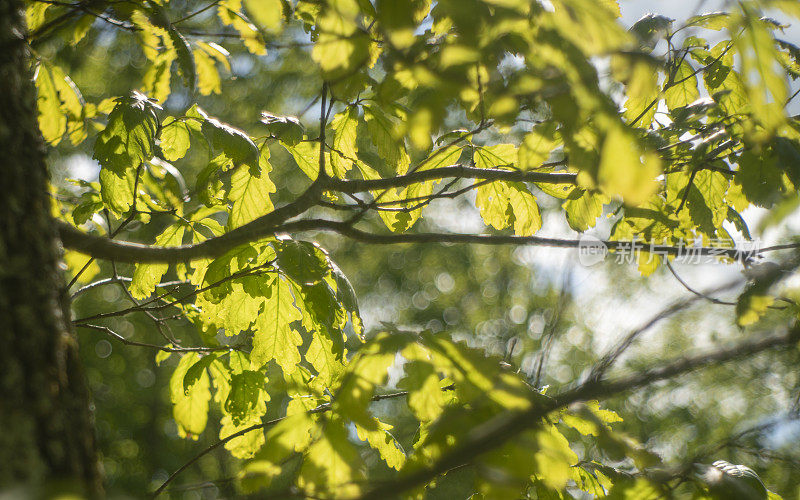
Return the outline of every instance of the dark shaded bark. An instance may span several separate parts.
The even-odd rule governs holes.
[[[0,494],[13,488],[23,497],[40,496],[48,497],[57,491],[70,491],[93,497],[102,494],[91,416],[89,395],[78,357],[77,343],[71,330],[63,273],[59,267],[60,251],[56,228],[51,214],[44,146],[39,132],[35,107],[35,93],[24,35],[23,1],[19,0],[0,0],[0,167]]]

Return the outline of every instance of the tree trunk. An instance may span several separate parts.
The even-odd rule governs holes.
[[[19,0],[0,0],[0,161],[0,495],[14,491],[21,497],[49,497],[56,492],[72,492],[97,498],[103,493],[95,445],[89,397],[68,315],[69,307],[62,271],[59,266],[60,250],[50,206],[44,146],[38,127],[35,105],[35,93],[24,35],[23,1]]]

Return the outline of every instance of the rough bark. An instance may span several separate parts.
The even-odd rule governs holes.
[[[24,39],[25,28],[22,0],[0,0],[0,169],[0,495],[15,490],[23,497],[49,497],[59,491],[70,491],[92,497],[100,496],[102,491],[91,416],[89,395],[78,357],[77,344],[70,327],[63,271],[59,268],[60,251],[56,228],[51,214],[44,146],[38,128],[29,54]]]

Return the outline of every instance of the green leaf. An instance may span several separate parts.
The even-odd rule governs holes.
[[[339,0],[334,7],[328,7],[322,15],[317,18],[317,29],[320,35],[312,50],[312,58],[320,66],[323,76],[326,80],[336,80],[349,75],[369,61],[369,38],[364,32],[358,29],[355,23],[356,17],[359,13],[358,7],[353,0]]]
[[[781,173],[777,165],[777,158],[768,150],[757,151],[746,149],[738,158],[739,168],[734,177],[730,187],[738,187],[748,202],[761,207],[770,208],[780,197],[779,187],[781,183]]]
[[[183,82],[189,90],[189,93],[194,93],[196,82],[197,84],[197,72],[192,54],[192,49],[189,43],[170,21],[167,9],[155,2],[148,2],[149,18],[149,26],[144,26],[143,29],[152,29],[155,33],[161,37],[161,40],[168,52],[174,52],[174,58],[178,60],[178,70],[183,78]],[[167,66],[167,74],[170,70]]]
[[[684,26],[697,26],[712,30],[719,31],[724,29],[728,26],[730,15],[725,12],[713,12],[690,17],[686,22]]]
[[[476,192],[476,202],[484,222],[498,229],[502,229],[513,223],[515,235],[528,236],[532,235],[541,228],[542,222],[536,199],[522,183],[501,181],[497,181],[477,187]]]
[[[99,176],[100,183],[102,187],[101,194],[105,207],[117,213],[125,213],[133,204],[136,193],[134,193],[135,181],[135,171],[127,169],[120,172],[116,172],[110,169],[101,169]]]
[[[168,264],[154,263],[136,265],[129,290],[133,298],[142,299],[149,297],[155,290],[156,286],[161,280],[168,269]],[[181,222],[168,227],[156,237],[155,246],[162,247],[170,247],[179,246],[182,242],[184,234],[185,228]]]
[[[308,317],[304,317],[304,325],[309,330],[316,330],[331,339],[333,351],[339,358],[344,352],[344,333],[343,328],[346,323],[347,317],[337,300],[336,293],[332,288],[329,278],[314,284],[298,286],[302,302],[302,309],[307,313]]]
[[[519,236],[531,236],[537,232],[542,226],[542,220],[536,200],[535,196],[526,188],[524,183],[509,183],[508,196],[508,206],[514,217],[514,233]]]
[[[386,162],[398,175],[402,175],[406,173],[410,164],[410,159],[397,126],[392,120],[380,107],[372,105],[368,105],[364,107],[364,116],[371,139],[376,148],[382,160]]]
[[[239,227],[268,213],[274,208],[269,196],[276,191],[276,187],[269,178],[269,174],[272,169],[269,159],[270,155],[269,148],[264,145],[259,156],[258,168],[250,168],[243,166],[236,169],[231,178],[231,188],[227,197],[233,202],[228,223],[229,229]]]
[[[305,356],[307,361],[312,365],[317,372],[320,379],[327,385],[331,385],[336,380],[340,378],[344,368],[342,354],[334,347],[334,343],[328,338],[320,334],[314,335]]]
[[[606,498],[610,500],[658,500],[664,498],[664,494],[649,481],[644,478],[640,478],[633,480],[627,480],[616,482]]]
[[[303,140],[304,136],[304,127],[296,117],[288,116],[278,116],[262,110],[260,121],[266,125],[268,132],[279,140],[291,146],[295,146]]]
[[[268,282],[264,274],[256,274],[230,280],[231,274],[256,268],[274,258],[274,253],[269,245],[263,244],[243,245],[232,250],[208,264],[202,282],[205,291],[199,294],[195,304],[200,310],[200,316],[204,322],[217,328],[224,328],[227,335],[231,336],[247,329],[256,318],[265,299],[264,287]]]
[[[54,85],[62,102],[62,111],[67,115],[67,133],[73,145],[81,143],[87,136],[87,126],[86,119],[91,112],[87,109],[86,104],[82,95],[78,88],[68,75],[67,76],[59,66],[50,66]]]
[[[214,397],[214,401],[218,403],[220,410],[224,412],[224,404],[227,400],[230,390],[230,381],[232,372],[231,368],[218,357],[206,367],[215,390]],[[242,354],[232,350],[229,354],[229,364],[239,364],[233,361]]]
[[[184,376],[183,382],[184,392],[188,392],[192,387],[202,376],[206,371],[206,369],[221,355],[216,353],[210,353],[202,357],[187,370]]]
[[[570,449],[568,440],[557,430],[556,425],[548,425],[543,429],[536,432],[536,439],[539,446],[535,453],[534,458],[537,467],[536,476],[548,486],[555,489],[562,489],[571,477],[570,468],[578,463],[578,456]]]
[[[768,491],[759,477],[751,468],[743,465],[735,465],[719,459],[704,471],[700,478],[714,498],[734,498],[746,500],[768,500]]]
[[[204,120],[202,124],[202,131],[213,148],[222,152],[236,164],[245,164],[252,167],[257,164],[259,156],[259,150],[247,134],[241,130],[233,127],[214,118],[206,114],[199,106],[197,110]]]
[[[689,105],[700,97],[695,71],[687,60],[683,60],[674,73],[672,85],[665,87],[665,102],[670,110]]]
[[[221,86],[222,80],[216,66],[216,60],[202,48],[193,50],[193,52],[197,75],[197,83],[198,89],[202,95],[209,95],[214,93],[218,94],[221,93]]]
[[[353,167],[353,163],[357,160],[357,151],[356,138],[358,119],[358,112],[357,108],[353,106],[349,106],[342,112],[335,115],[331,123],[333,134],[332,148],[330,156],[330,160],[334,175],[340,178],[344,178],[349,170]]]
[[[756,323],[767,311],[774,302],[774,298],[759,291],[759,287],[750,287],[742,294],[737,301],[736,308],[737,324],[740,326],[747,326]]]
[[[255,278],[244,278],[230,283],[230,292],[219,298],[215,298],[205,293],[198,297],[196,304],[201,310],[201,317],[204,323],[225,329],[225,335],[232,336],[248,329],[252,323],[258,316],[259,311],[263,303],[263,297],[251,295],[245,291],[243,283],[247,281],[252,282],[258,280]]]
[[[788,88],[785,75],[778,70],[780,58],[772,35],[763,20],[758,19],[755,13],[748,10],[742,18],[744,31],[742,36],[734,39],[735,44],[741,57],[742,73],[753,116],[765,127],[767,135],[771,133],[783,124],[786,118],[784,107],[788,94]]]
[[[277,264],[295,283],[308,285],[320,282],[329,272],[329,262],[326,254],[317,244],[310,242],[293,240],[275,242],[274,247],[277,253]]]
[[[178,67],[184,83],[190,93],[194,93],[197,82],[197,71],[191,47],[186,39],[171,23],[168,27],[168,34],[172,42],[177,55]]]
[[[51,4],[34,2],[26,4],[25,9],[26,24],[27,28],[30,32],[35,32],[46,21],[47,11]]]
[[[359,439],[367,442],[373,449],[377,450],[380,457],[387,465],[387,466],[396,470],[400,470],[406,460],[406,456],[400,444],[389,431],[392,429],[392,426],[381,421],[377,421],[378,428],[372,430],[356,425],[356,431]]]
[[[728,189],[729,183],[728,177],[724,174],[720,172],[709,170],[702,170],[696,173],[693,182],[693,187],[696,192],[700,194],[700,197],[690,196],[687,202],[693,219],[695,219],[695,214],[698,210],[700,204],[703,211],[708,213],[709,219],[708,223],[710,227],[708,231],[704,231],[710,236],[714,236],[714,229],[721,228],[728,215],[728,208],[725,202],[725,195]]]
[[[390,189],[385,191],[372,192],[375,197],[380,196],[381,201],[388,202],[393,202],[406,199],[415,200],[404,203],[399,203],[393,206],[417,207],[427,196],[432,194],[434,185],[439,181],[430,180],[414,184],[403,190]],[[417,165],[416,172],[448,166],[456,164],[462,154],[461,147],[450,145],[435,150],[425,159]],[[406,212],[399,212],[381,211],[380,215],[383,221],[390,230],[397,232],[405,231],[413,226],[421,215],[422,207]],[[381,178],[379,174],[361,161],[357,165],[365,179],[374,179]]]
[[[178,432],[181,437],[189,437],[196,440],[199,434],[203,432],[207,423],[209,404],[211,396],[209,378],[204,371],[189,390],[184,390],[184,379],[187,371],[198,361],[199,357],[198,353],[188,353],[181,358],[170,380],[170,395],[173,406],[173,415],[178,426]]]
[[[610,195],[618,195],[622,197],[626,204],[636,206],[648,199],[658,188],[656,178],[661,172],[660,160],[656,154],[648,152],[643,154],[634,137],[623,129],[615,127],[607,135],[602,147],[602,152],[598,175],[598,180],[604,192]]]
[[[402,343],[406,340],[399,337],[393,337],[389,334],[382,334],[372,342],[367,344],[360,350],[357,358],[351,362],[339,388],[336,393],[333,405],[336,414],[346,417],[367,430],[378,430],[378,424],[369,412],[369,406],[377,388],[387,380],[388,370],[394,361],[397,350],[396,344]]]
[[[267,55],[266,47],[262,36],[257,29],[244,14],[241,13],[242,7],[242,0],[223,0],[218,3],[217,12],[219,18],[224,24],[232,27],[239,32],[241,40],[247,49],[254,55]]]
[[[322,428],[322,436],[308,448],[305,460],[301,469],[298,485],[308,494],[316,496],[331,491],[336,491],[337,496],[346,497],[356,496],[361,488],[353,481],[360,477],[360,466],[361,460],[357,450],[349,440],[347,431],[342,421],[337,418],[329,420]]]
[[[415,37],[415,30],[419,22],[424,19],[430,8],[431,0],[425,1],[418,0],[407,2],[397,2],[390,0],[378,0],[376,4],[376,13],[379,21],[393,47],[402,50],[406,49],[414,43]]]
[[[509,225],[510,219],[508,211],[509,195],[509,190],[508,183],[504,181],[497,181],[479,186],[476,190],[476,205],[479,209],[481,217],[487,225],[491,225],[497,229],[504,229]]]
[[[231,161],[224,154],[220,154],[209,162],[209,164],[201,170],[197,176],[195,187],[199,199],[205,206],[209,208],[224,204],[225,200],[225,195],[220,177],[221,172],[229,169],[231,165]]]
[[[408,391],[408,405],[416,418],[422,422],[436,420],[442,413],[445,401],[441,388],[441,381],[433,366],[426,360],[415,360],[405,363],[404,368],[405,375],[398,386]]]
[[[461,343],[454,342],[448,336],[424,334],[421,337],[422,344],[430,350],[433,362],[444,375],[452,380],[456,388],[456,394],[461,398],[471,399],[480,395],[491,395],[495,388],[492,380],[499,370],[499,365],[492,359],[485,357],[483,353],[467,347]]]
[[[630,77],[626,83],[626,93],[625,110],[621,116],[631,125],[646,129],[650,127],[654,119],[660,97],[660,88],[658,82],[659,71],[651,65],[644,62],[635,62],[633,66]]]
[[[645,15],[635,23],[633,25],[630,30],[639,40],[644,47],[648,47],[652,50],[656,45],[659,39],[663,37],[670,32],[674,19],[669,18],[662,15],[658,15],[650,13]]]
[[[195,42],[204,52],[221,65],[229,72],[231,71],[230,56],[230,52],[226,49],[218,44],[213,42],[208,42],[197,40]]]
[[[263,310],[256,319],[254,326],[253,346],[250,357],[253,370],[260,368],[273,359],[278,363],[286,374],[290,374],[294,372],[300,360],[299,346],[303,344],[302,337],[291,324],[302,319],[301,311],[295,306],[290,286],[277,276],[270,278],[270,282],[267,286],[268,294]]]
[[[171,78],[171,67],[173,62],[176,58],[176,52],[173,50],[166,50],[163,52],[159,53],[148,68],[143,77],[143,90],[157,100],[163,102],[169,97],[171,90],[170,86]]]
[[[517,165],[518,156],[517,147],[511,144],[499,144],[494,146],[482,147],[476,148],[473,157],[476,167],[486,169],[502,167],[513,167]]]
[[[191,131],[190,127],[185,120],[177,119],[173,117],[168,117],[163,123],[159,137],[161,150],[165,159],[172,162],[176,161],[184,157],[190,146]]]
[[[136,169],[153,156],[155,145],[155,138],[159,122],[156,113],[157,107],[142,94],[134,92],[128,97],[116,99],[117,104],[109,115],[106,127],[99,135],[94,146],[94,157],[101,163],[100,181],[102,198],[107,207],[119,213],[123,213],[133,204],[134,196],[133,190]]]
[[[92,191],[87,191],[81,195],[79,202],[73,210],[72,214],[73,222],[78,226],[83,224],[93,217],[93,215],[100,212],[104,206],[98,192]]]
[[[231,455],[236,458],[243,459],[251,458],[267,443],[263,429],[255,429],[240,436],[236,437],[224,443],[225,448],[230,451]],[[224,415],[220,421],[221,425],[219,436],[220,439],[225,439],[231,435],[243,430],[262,423],[261,415],[252,415],[247,418],[234,422],[234,418],[230,415]]]
[[[158,367],[174,353],[170,351],[158,350],[155,357],[155,362]],[[167,344],[166,348],[167,347],[175,347],[171,344]]]
[[[39,117],[39,127],[45,140],[49,143],[56,145],[61,139],[66,131],[67,119],[61,108],[61,101],[59,97],[50,67],[42,62],[37,69],[35,78],[38,95],[37,100],[37,105]]]
[[[337,265],[332,262],[328,261],[336,286],[336,298],[341,304],[351,315],[351,321],[354,332],[358,335],[363,335],[363,324],[360,317],[359,309],[355,292],[350,282]]]
[[[528,170],[540,167],[549,157],[552,151],[558,144],[556,137],[555,122],[549,122],[547,124],[536,126],[524,138],[518,152],[518,167],[522,170]],[[509,152],[509,155],[512,159],[514,155]]]
[[[295,145],[281,141],[281,144],[291,155],[301,170],[309,179],[314,180],[317,178],[319,171],[319,143],[306,140]],[[326,160],[325,164],[330,166],[329,155],[326,151],[325,156]]]
[[[234,373],[230,380],[230,391],[224,405],[224,411],[230,416],[233,425],[238,426],[259,418],[266,413],[266,403],[271,399],[265,389],[266,378],[263,373],[254,371],[245,370],[240,373]]]
[[[281,28],[281,24],[283,11],[282,2],[279,0],[243,0],[247,11],[256,24],[265,29],[275,32]]]

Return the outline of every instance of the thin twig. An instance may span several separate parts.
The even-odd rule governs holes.
[[[272,271],[268,269],[275,261],[269,261],[261,265],[239,271],[210,284],[197,289],[171,301],[166,302],[160,305],[147,307],[150,304],[163,298],[172,292],[167,292],[137,306],[115,311],[104,313],[100,313],[90,316],[73,320],[74,325],[95,320],[121,316],[136,312],[159,311],[185,302],[198,294],[216,287],[233,280],[244,277]]]
[[[654,316],[642,325],[628,333],[623,339],[618,342],[616,346],[605,354],[593,367],[588,375],[587,380],[600,380],[625,351],[633,344],[636,339],[661,321],[691,306],[701,298],[706,298],[706,296],[712,293],[722,292],[741,285],[743,279],[736,279],[716,288],[712,291],[675,302],[671,305]]]
[[[91,290],[108,284],[112,284],[118,281],[127,282],[131,282],[133,278],[120,276],[115,278],[114,277],[102,279],[88,284],[75,291],[71,296],[71,300],[73,300],[77,297]],[[157,288],[161,288],[174,287],[178,285],[188,285],[192,283],[184,280],[177,280],[175,281],[165,282],[159,283],[154,286]]]
[[[201,347],[178,347],[164,346],[134,341],[130,340],[115,332],[111,328],[104,326],[84,323],[76,325],[77,327],[95,330],[105,333],[110,337],[126,345],[144,347],[165,352],[174,353],[199,352],[211,352],[220,351],[241,350],[240,346]]]
[[[172,22],[171,24],[175,25],[199,15],[215,6],[223,0],[215,0],[203,8],[202,8]]]

